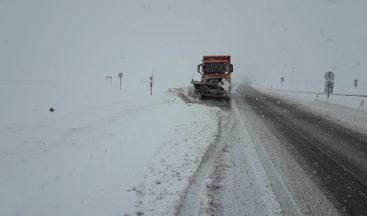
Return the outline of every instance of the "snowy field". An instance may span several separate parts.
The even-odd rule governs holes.
[[[0,137],[0,215],[123,215],[127,214],[170,215],[174,214],[201,159],[207,148],[213,141],[217,132],[219,109],[192,104],[188,106],[171,93],[163,92],[150,97],[146,91],[126,92],[125,88],[120,92],[116,86],[103,85],[98,89],[85,86],[70,85],[62,89],[55,85],[30,84],[26,85],[0,85],[1,110]],[[56,112],[48,111],[52,105]]]

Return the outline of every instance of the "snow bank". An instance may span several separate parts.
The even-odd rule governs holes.
[[[169,137],[160,143],[159,147],[155,152],[153,162],[149,164],[144,176],[144,180],[140,181],[128,191],[133,193],[137,197],[134,207],[136,213],[143,213],[146,215],[175,215],[180,205],[188,187],[204,155],[210,144],[214,142],[216,136],[218,125],[218,110],[213,108],[207,110],[199,105],[190,105],[190,107],[182,106],[181,101],[180,104],[176,104],[174,110],[176,117],[169,117],[173,121],[169,131]]]

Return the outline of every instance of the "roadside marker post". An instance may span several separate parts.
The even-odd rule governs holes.
[[[153,76],[154,75],[150,76],[150,95],[152,96],[153,80]]]
[[[330,72],[326,72],[324,76],[326,80],[325,85],[325,89],[324,93],[327,93],[327,97],[329,100],[330,93],[333,93],[334,83],[335,74],[333,72],[329,71]]]
[[[121,71],[119,74],[118,72],[118,76],[120,80],[120,89],[121,91],[121,86],[123,74]]]

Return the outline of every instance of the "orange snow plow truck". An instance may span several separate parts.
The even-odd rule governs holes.
[[[203,56],[202,63],[197,66],[197,72],[201,74],[201,81],[196,81],[192,80],[191,82],[194,86],[196,95],[197,93],[202,99],[209,98],[230,99],[231,91],[231,74],[233,71],[233,66],[231,63],[231,56],[227,55],[221,56]]]

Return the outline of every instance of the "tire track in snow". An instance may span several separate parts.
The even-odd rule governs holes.
[[[265,150],[262,145],[253,145],[257,142],[248,133],[246,125],[243,121],[248,121],[247,116],[241,114],[239,110],[238,106],[236,102],[234,102],[234,108],[236,113],[239,117],[239,121],[241,125],[245,130],[244,130],[247,137],[252,140],[251,144],[256,151],[256,153],[259,157],[263,166],[264,170],[271,181],[272,182],[274,191],[277,195],[281,203],[284,210],[290,215],[299,215],[299,216],[303,215],[297,206],[295,200],[287,188],[286,185],[271,160],[270,157]]]
[[[216,158],[217,159],[224,142],[219,141],[223,138],[221,134],[228,134],[228,127],[225,127],[232,124],[231,122],[225,122],[227,118],[220,116],[218,124],[218,132],[215,140],[208,148],[204,155],[198,168],[193,176],[186,193],[183,197],[181,204],[178,208],[177,215],[185,216],[192,215],[202,215],[206,210],[206,197],[204,196],[205,192],[205,185],[208,178],[214,162]],[[223,127],[227,132],[227,133],[223,132]]]
[[[280,215],[281,209],[271,186],[270,182],[267,178],[265,171],[254,146],[241,119],[242,117],[239,112],[237,107],[234,103],[233,111],[225,112],[226,116],[222,117],[222,122],[225,118],[226,122],[221,124],[219,135],[216,140],[211,146],[203,160],[189,188],[178,214],[183,216],[188,215],[237,215],[241,214],[246,215]]]

